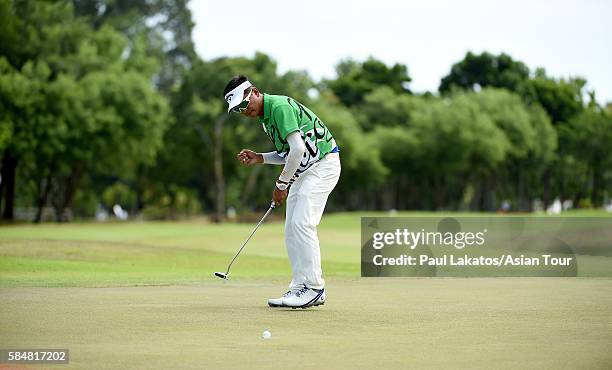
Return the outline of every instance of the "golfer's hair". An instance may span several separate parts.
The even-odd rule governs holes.
[[[243,75],[237,75],[232,78],[227,84],[224,89],[223,96],[225,97],[226,94],[244,82],[248,80],[247,76]]]

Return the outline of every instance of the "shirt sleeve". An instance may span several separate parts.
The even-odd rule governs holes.
[[[272,117],[277,126],[280,135],[283,140],[287,140],[287,136],[292,132],[300,130],[298,121],[297,112],[288,104],[283,104],[278,106],[273,110]]]
[[[264,164],[273,164],[278,165],[285,164],[285,158],[281,156],[275,151],[272,152],[262,153]]]
[[[287,136],[287,140],[290,146],[290,150],[287,156],[286,163],[280,176],[279,175],[279,180],[289,182],[293,176],[300,165],[303,157],[306,150],[306,147],[300,133],[294,131]]]

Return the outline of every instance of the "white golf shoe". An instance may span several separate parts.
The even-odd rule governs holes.
[[[283,296],[279,298],[274,298],[268,299],[268,305],[271,307],[283,307],[283,299],[289,297],[295,293],[295,291],[289,290]]]
[[[286,307],[297,308],[302,308],[304,309],[310,307],[322,305],[325,303],[325,290],[320,288],[320,290],[309,288],[305,286],[301,288],[301,289],[286,297],[283,297],[282,302],[282,306]]]

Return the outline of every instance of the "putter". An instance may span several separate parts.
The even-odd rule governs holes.
[[[213,274],[217,277],[227,280],[229,279],[229,274],[231,267],[233,263],[244,248],[253,235],[257,230],[271,211],[275,206],[273,200],[269,208],[246,240],[242,245],[238,251],[234,256],[230,262],[225,273],[221,272],[216,272]]]

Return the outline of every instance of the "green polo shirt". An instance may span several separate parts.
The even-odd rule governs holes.
[[[286,139],[289,134],[295,131],[299,131],[305,143],[306,149],[306,154],[296,174],[303,172],[319,160],[325,157],[328,153],[339,151],[335,141],[331,132],[321,120],[309,109],[300,103],[290,97],[278,95],[263,94],[264,104],[264,114],[260,121],[264,130],[272,142],[277,152],[280,156],[285,157],[289,151],[289,146]]]

